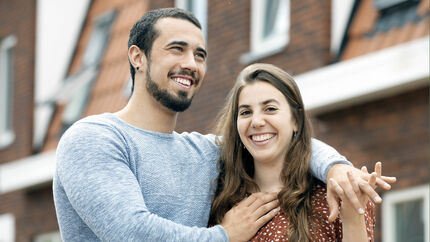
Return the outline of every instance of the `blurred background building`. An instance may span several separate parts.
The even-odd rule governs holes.
[[[316,137],[335,147],[358,167],[365,165],[371,169],[376,161],[383,161],[383,174],[397,176],[398,181],[389,192],[381,192],[384,201],[382,206],[377,206],[377,224],[374,241],[429,241],[429,158],[429,0],[268,0],[82,0],[78,1],[18,0],[0,0],[0,242],[23,241],[60,241],[51,192],[52,176],[55,166],[55,148],[63,132],[75,121],[85,116],[106,112],[115,112],[125,105],[130,94],[130,80],[127,53],[128,33],[134,22],[150,9],[175,6],[193,11],[201,22],[206,39],[209,56],[205,81],[189,110],[179,115],[177,132],[194,130],[204,133],[211,132],[215,117],[240,70],[250,63],[265,62],[280,66],[294,76],[300,87],[306,107],[312,118]]]

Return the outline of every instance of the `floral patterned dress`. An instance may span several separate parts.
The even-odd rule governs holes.
[[[326,185],[320,182],[315,185],[313,189],[312,204],[312,212],[309,218],[312,220],[313,226],[310,230],[312,241],[342,241],[342,222],[340,218],[338,218],[332,223],[328,222],[329,210],[326,198]],[[288,235],[286,233],[289,224],[288,220],[283,212],[279,212],[275,217],[259,230],[255,236],[250,241],[289,241]],[[374,204],[369,201],[364,214],[368,238],[368,241],[373,241],[373,234],[375,223]]]

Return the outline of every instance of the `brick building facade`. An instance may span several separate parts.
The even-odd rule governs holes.
[[[340,1],[293,0],[279,2],[278,9],[287,9],[287,39],[281,39],[279,47],[261,52],[255,50],[257,40],[253,34],[259,25],[254,22],[259,12],[254,10],[265,1],[250,0],[218,1],[196,1],[206,3],[206,33],[208,54],[207,71],[205,80],[190,109],[178,116],[177,132],[194,130],[204,133],[212,131],[217,112],[221,106],[238,72],[249,63],[264,62],[275,64],[293,74],[298,82],[314,125],[315,136],[336,148],[358,167],[364,165],[371,169],[375,161],[383,161],[383,174],[397,176],[398,180],[391,192],[383,193],[384,205],[377,208],[377,225],[375,241],[387,241],[396,224],[389,223],[381,209],[398,209],[397,203],[410,201],[395,199],[397,193],[427,186],[428,191],[430,154],[429,148],[428,25],[429,8],[428,1],[415,1],[417,16],[412,21],[380,33],[373,33],[373,28],[379,24],[380,16],[409,5],[376,9],[385,1],[373,0],[351,1],[350,13],[337,50],[333,50],[333,15],[340,10],[333,7]],[[72,86],[84,86],[89,92],[85,95],[71,95],[63,100],[59,100],[42,149],[42,154],[52,154],[64,129],[76,118],[104,112],[115,112],[126,104],[128,96],[129,69],[126,55],[128,32],[132,25],[142,14],[150,9],[163,7],[184,6],[184,0],[165,0],[149,1],[131,0],[123,1],[111,0],[107,1],[93,0],[90,7],[71,63],[66,81]],[[57,230],[50,186],[50,178],[46,177],[38,182],[10,192],[0,193],[0,215],[11,212],[15,217],[16,241],[31,241],[39,234],[49,233]],[[395,71],[387,67],[404,48],[415,48],[415,40],[427,42],[427,55],[417,61],[407,55],[402,55],[402,65],[392,64],[403,73],[398,81]],[[27,147],[9,151],[16,156],[6,156],[9,149],[0,149],[0,164],[31,155],[31,137],[24,137],[22,143],[29,142]],[[92,58],[89,51],[94,45],[103,46]],[[101,33],[106,41],[98,43],[94,36]],[[427,70],[420,65],[407,66],[419,62],[427,63]],[[428,196],[423,198],[425,212]],[[381,65],[380,69],[373,69],[377,64]],[[76,106],[72,102],[84,104]],[[401,84],[392,84],[395,80]]]
[[[36,11],[36,1],[32,0],[28,1],[19,0],[15,1],[0,1],[0,52],[1,57],[0,62],[0,97],[0,113],[0,163],[1,167],[0,174],[0,241],[30,241],[39,233],[56,230],[58,226],[56,222],[51,192],[49,186],[37,187],[31,187],[15,190],[9,192],[5,190],[9,176],[5,167],[12,167],[16,161],[33,155],[33,147],[32,143],[33,133],[34,90],[35,68]]]

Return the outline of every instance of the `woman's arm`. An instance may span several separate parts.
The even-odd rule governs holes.
[[[373,211],[373,206],[368,200],[368,196],[363,193],[356,193],[361,195],[359,195],[359,200],[361,204],[367,204],[365,214],[358,214],[354,207],[348,199],[343,199],[341,206],[340,212],[341,222],[342,220],[343,241],[373,241],[373,222],[368,222],[374,219],[369,217],[374,215]],[[348,172],[348,177],[355,190],[359,190],[358,184],[350,172]],[[372,173],[370,177],[369,183],[373,187],[375,187],[376,179],[376,173]],[[331,178],[330,182],[335,189],[341,189],[339,185]],[[366,219],[368,221],[366,224]]]

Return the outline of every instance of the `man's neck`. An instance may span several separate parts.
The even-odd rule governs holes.
[[[169,110],[160,103],[154,99],[151,95],[146,92],[142,92],[137,95],[133,94],[127,105],[122,109],[115,114],[121,119],[130,124],[134,126],[142,129],[156,132],[167,133],[172,133],[175,129],[177,117],[177,113]]]

